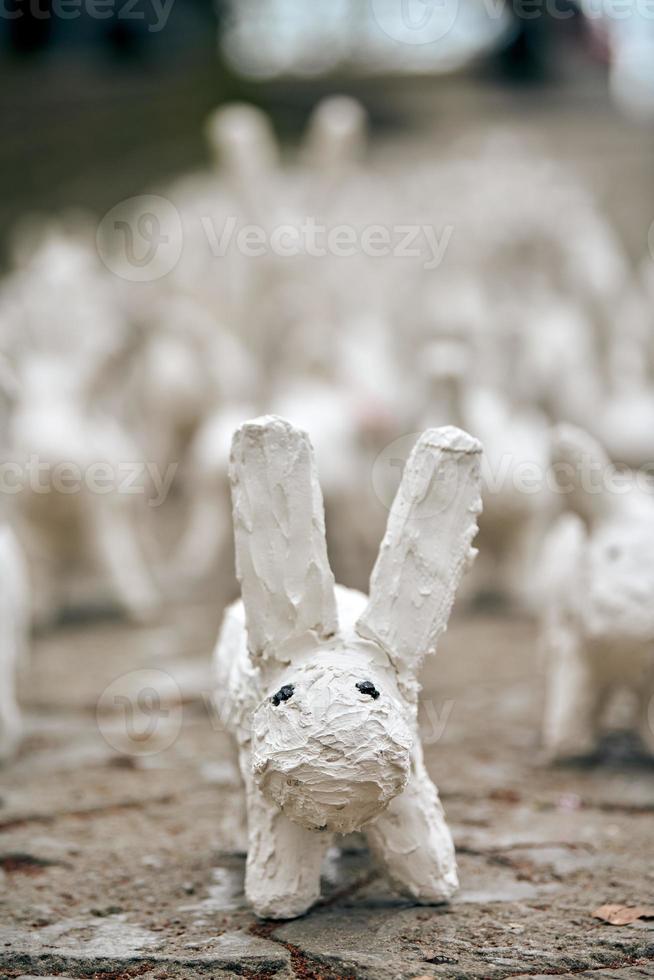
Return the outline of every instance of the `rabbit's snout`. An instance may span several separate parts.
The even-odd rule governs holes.
[[[260,705],[253,718],[253,766],[255,778],[264,795],[279,806],[289,818],[307,828],[347,833],[377,816],[404,787],[408,778],[413,737],[401,703],[384,685],[380,679],[324,671],[291,684],[283,685]]]

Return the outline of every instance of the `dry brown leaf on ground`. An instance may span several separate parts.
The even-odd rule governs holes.
[[[654,906],[636,906],[632,907],[618,904],[606,904],[596,909],[592,914],[592,916],[612,925],[623,925],[630,924],[640,919],[654,919]]]

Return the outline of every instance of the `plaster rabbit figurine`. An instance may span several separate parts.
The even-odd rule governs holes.
[[[22,725],[16,690],[17,675],[27,652],[30,618],[29,586],[25,560],[11,525],[11,510],[5,494],[0,509],[0,763],[7,761],[17,749],[22,734]],[[0,356],[0,444],[5,448],[9,421],[17,393],[17,381],[8,363]]]
[[[497,592],[527,610],[534,605],[536,594],[533,571],[553,509],[552,495],[544,484],[533,488],[525,478],[525,474],[542,474],[548,467],[548,425],[545,416],[525,399],[514,397],[508,392],[479,380],[470,383],[475,368],[471,346],[457,337],[442,337],[423,347],[421,358],[427,405],[425,413],[440,424],[451,423],[462,426],[480,439],[484,447],[481,469],[484,504],[484,512],[480,522],[480,543],[484,563],[475,567],[474,584],[478,590]]]
[[[553,431],[552,444],[553,475],[558,482],[568,509],[548,535],[543,562],[543,591],[546,596],[544,635],[547,659],[547,684],[543,734],[544,745],[552,759],[578,758],[592,753],[597,746],[602,718],[612,696],[623,688],[631,691],[637,704],[639,733],[646,746],[654,752],[654,580],[654,496],[629,473],[617,476],[601,446],[583,430],[564,424]],[[612,490],[606,477],[615,477],[616,485]]]
[[[18,542],[9,524],[1,519],[0,527],[0,763],[7,761],[15,752],[21,739],[22,725],[16,690],[17,675],[28,648],[29,622],[29,591],[26,565]]]
[[[139,477],[143,470],[141,453],[119,420],[98,406],[104,364],[85,363],[83,359],[27,351],[20,369],[21,397],[11,422],[9,443],[11,452],[27,474],[31,465],[38,464],[39,482],[26,480],[16,501],[17,528],[24,546],[34,590],[34,620],[39,627],[50,627],[65,608],[85,608],[109,601],[136,622],[146,622],[158,612],[159,596],[142,547],[138,520],[147,507],[138,489],[123,493],[126,472]],[[109,467],[109,492],[96,492],[87,477],[99,467]],[[57,474],[71,472],[80,476],[72,493]]]
[[[424,655],[433,652],[445,627],[459,582],[475,554],[471,545],[480,508],[480,443],[453,426],[424,431],[407,462],[371,579],[370,597],[336,585],[327,558],[322,498],[309,437],[278,416],[266,416],[244,423],[234,434],[230,464],[237,571],[243,598],[226,611],[216,650],[217,682],[228,712],[223,715],[236,738],[246,790],[249,840],[245,889],[249,901],[261,917],[286,918],[302,915],[319,897],[321,863],[334,835],[362,829],[395,888],[422,904],[447,901],[458,886],[454,848],[437,792],[425,769],[417,726],[418,671]]]

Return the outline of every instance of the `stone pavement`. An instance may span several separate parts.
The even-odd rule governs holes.
[[[39,640],[24,685],[29,735],[18,760],[0,774],[0,978],[56,976],[193,980],[197,977],[306,978],[494,978],[555,976],[622,979],[654,976],[654,920],[613,927],[591,917],[605,903],[652,904],[654,900],[654,769],[627,755],[617,739],[602,762],[582,768],[548,768],[538,755],[538,731],[542,686],[535,631],[529,621],[482,615],[454,619],[437,658],[426,667],[422,711],[428,765],[440,788],[458,849],[462,890],[450,907],[418,907],[394,895],[374,868],[360,838],[349,838],[330,854],[325,868],[322,904],[304,918],[286,923],[258,922],[245,905],[242,890],[244,859],[243,803],[231,748],[206,695],[210,688],[209,657],[221,610],[193,605],[169,609],[159,627],[135,629],[116,623],[70,625]]]

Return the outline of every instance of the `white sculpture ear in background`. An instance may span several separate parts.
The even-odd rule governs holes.
[[[285,918],[302,914],[319,898],[321,863],[334,834],[363,829],[373,852],[396,889],[424,904],[447,901],[458,885],[453,844],[435,788],[424,766],[417,725],[417,673],[423,656],[433,650],[446,625],[458,583],[474,554],[471,544],[480,507],[480,445],[468,435],[452,427],[424,432],[406,466],[373,576],[371,598],[334,584],[326,553],[322,498],[308,436],[281,418],[268,416],[243,424],[234,436],[230,466],[237,566],[243,599],[227,610],[216,649],[217,695],[240,750],[240,766],[246,787],[249,839],[245,894],[259,916]]]
[[[342,170],[362,162],[365,151],[367,139],[367,120],[365,111],[358,101],[346,96],[334,96],[321,101],[313,112],[309,121],[302,150],[303,161],[316,173],[334,176],[342,176]]]
[[[577,758],[592,754],[597,748],[606,709],[617,691],[627,689],[634,699],[636,718],[635,727],[646,747],[654,751],[654,496],[639,486],[634,472],[617,475],[601,445],[584,431],[570,426],[560,426],[552,432],[552,468],[567,511],[548,535],[542,563],[543,589],[543,632],[547,654],[547,686],[543,733],[544,746],[553,759]]]
[[[275,168],[278,162],[279,153],[272,127],[269,118],[265,113],[253,106],[246,103],[233,103],[213,111],[206,124],[206,135],[216,163],[225,173],[243,183],[268,173]]]
[[[479,543],[483,558],[466,584],[469,590],[499,595],[529,610],[537,603],[534,572],[543,537],[550,522],[554,505],[553,496],[544,484],[535,492],[523,492],[523,473],[528,472],[544,474],[548,466],[549,426],[546,417],[524,399],[510,396],[506,390],[475,377],[476,363],[481,355],[466,338],[445,335],[424,345],[420,354],[429,408],[421,413],[421,421],[430,416],[440,424],[454,424],[476,435],[484,446],[481,468],[484,503],[484,511],[480,523]]]

